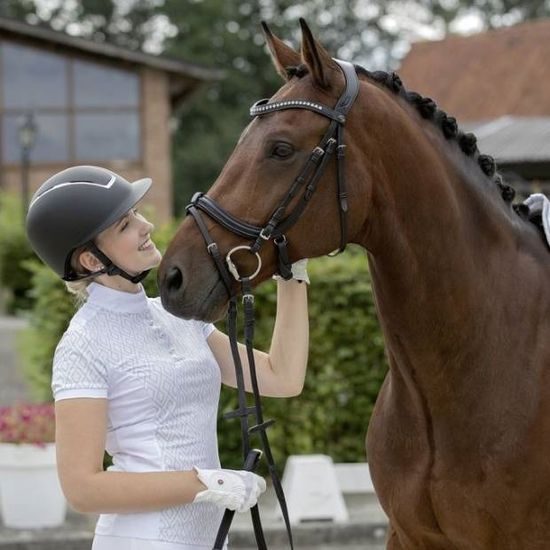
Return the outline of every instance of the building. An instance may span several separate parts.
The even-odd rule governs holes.
[[[495,157],[500,171],[524,196],[536,190],[550,195],[550,64],[550,17],[469,36],[452,36],[440,41],[415,43],[398,71],[407,89],[416,91],[435,100],[438,106],[457,119],[460,127],[465,131],[473,132],[478,138],[480,151]]]
[[[165,221],[172,213],[171,149],[169,123],[172,111],[203,83],[221,78],[222,72],[177,59],[156,56],[71,36],[44,27],[31,25],[11,19],[0,18],[0,190],[18,190],[29,187],[28,195],[50,175],[68,166],[76,164],[97,164],[117,171],[132,181],[145,176],[153,177],[154,184],[145,202],[153,207],[155,221]],[[35,140],[25,161],[24,137],[20,127],[35,128]]]

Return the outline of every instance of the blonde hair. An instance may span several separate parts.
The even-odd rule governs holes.
[[[70,293],[74,295],[77,306],[79,307],[88,299],[88,286],[94,279],[94,277],[87,278],[74,281],[65,281],[66,288]],[[91,273],[80,263],[80,255],[88,250],[88,245],[84,245],[74,250],[71,256],[70,264],[73,272],[79,275],[85,275]]]

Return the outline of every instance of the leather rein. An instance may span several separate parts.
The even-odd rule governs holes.
[[[236,218],[203,193],[196,193],[185,211],[194,218],[229,295],[229,305],[227,317],[227,330],[236,371],[239,408],[224,415],[225,418],[239,418],[241,425],[242,447],[245,470],[254,471],[263,452],[251,447],[250,435],[255,433],[259,435],[273,485],[284,519],[291,549],[294,548],[286,503],[281,483],[277,474],[266,431],[274,420],[264,421],[253,353],[254,323],[254,298],[250,281],[260,272],[262,264],[259,251],[265,242],[272,240],[278,250],[278,273],[286,280],[292,278],[291,263],[288,256],[286,232],[297,222],[310,200],[332,154],[336,151],[337,173],[337,195],[340,219],[340,245],[337,254],[345,249],[347,241],[347,217],[348,205],[344,171],[345,146],[343,136],[346,117],[356,98],[359,90],[359,81],[353,64],[334,59],[344,73],[346,83],[344,91],[333,109],[313,100],[295,99],[272,102],[263,98],[250,108],[250,116],[256,117],[288,109],[307,109],[328,118],[330,123],[319,145],[315,147],[287,193],[263,227],[256,226]],[[240,284],[244,311],[244,333],[252,387],[253,406],[248,406],[244,383],[244,375],[237,342],[237,295],[234,291],[231,276]],[[252,244],[234,247],[227,253],[224,261],[217,244],[212,238],[200,210],[230,232],[245,238],[252,239]],[[246,276],[241,276],[231,257],[238,250],[248,251],[256,257],[258,264],[254,272]],[[212,550],[222,550],[235,512],[226,509]],[[257,504],[250,510],[256,539],[259,550],[267,550]],[[288,206],[303,187],[302,196],[289,214],[285,216]],[[249,416],[254,416],[254,425],[249,425]]]

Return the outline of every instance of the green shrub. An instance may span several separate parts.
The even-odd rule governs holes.
[[[25,375],[29,382],[31,390],[35,398],[40,401],[47,401],[52,399],[50,387],[52,360],[55,349],[75,310],[74,300],[67,291],[63,282],[56,276],[52,270],[37,260],[31,260],[26,263],[26,267],[31,273],[32,288],[29,292],[34,302],[33,306],[29,313],[29,327],[20,333],[18,339],[18,345],[22,360]]]
[[[0,286],[8,292],[5,307],[7,312],[11,314],[28,309],[32,306],[32,299],[29,293],[31,286],[31,273],[28,267],[27,260],[36,257],[27,240],[24,227],[21,201],[16,195],[1,191],[0,196]]]

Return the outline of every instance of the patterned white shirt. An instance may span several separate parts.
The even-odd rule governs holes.
[[[194,465],[204,468],[219,468],[216,427],[221,378],[219,367],[205,340],[215,328],[210,324],[179,319],[163,309],[159,299],[149,299],[142,288],[138,294],[117,291],[93,282],[89,287],[89,298],[73,318],[56,349],[53,367],[52,390],[56,400],[83,397],[108,399],[108,422],[106,450],[114,459],[110,470],[133,472],[191,470]],[[212,504],[200,503],[172,507],[156,512],[101,515],[96,526],[96,534],[178,543],[178,549],[211,548],[224,511]]]

